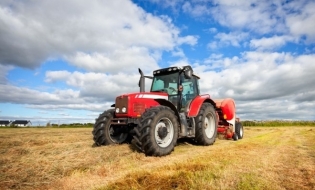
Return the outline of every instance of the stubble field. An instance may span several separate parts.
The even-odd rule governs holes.
[[[10,128],[0,129],[0,189],[95,189],[99,190],[108,189],[237,189],[315,189],[315,128],[309,127],[266,127],[262,128],[246,127],[244,139],[236,141],[218,139],[213,146],[196,146],[187,141],[180,141],[171,155],[163,157],[147,157],[142,153],[137,152],[128,144],[103,147],[94,147],[90,128]]]

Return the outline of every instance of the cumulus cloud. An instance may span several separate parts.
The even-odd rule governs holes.
[[[62,90],[58,90],[53,93],[43,92],[26,88],[24,87],[18,87],[7,84],[1,84],[0,87],[0,91],[1,95],[0,98],[0,102],[5,103],[29,104],[62,104],[83,103],[83,101],[79,99],[78,100],[79,93],[78,91],[70,90],[72,89]]]
[[[285,30],[285,26],[283,21],[285,13],[282,9],[282,5],[281,2],[275,1],[271,2],[265,1],[259,1],[255,0],[251,1],[238,1],[220,0],[210,1],[195,1],[191,2],[187,1],[182,5],[183,12],[191,15],[197,18],[203,17],[207,17],[211,20],[218,21],[221,25],[236,29],[247,29],[262,34],[268,33],[272,31],[277,31],[279,32]]]
[[[236,107],[238,116],[244,120],[264,120],[264,118],[268,118],[270,120],[279,120],[279,118],[289,120],[309,120],[310,118],[314,119],[314,117],[310,116],[309,112],[314,112],[315,110],[314,104],[306,103],[292,104],[292,97],[288,98],[281,98],[269,100],[253,101],[238,101]]]
[[[221,1],[214,1],[214,5],[218,6],[212,9],[211,14],[220,24],[233,28],[241,29],[246,29],[262,34],[273,32],[279,32],[284,30],[285,28],[283,21],[283,12],[281,9],[281,3],[276,1],[271,2],[265,1],[242,1],[232,2],[227,0]]]
[[[86,73],[78,72],[76,71],[72,73],[64,71],[47,71],[46,74],[46,81],[53,82],[58,82],[56,81],[64,82],[70,87],[74,87],[80,89],[79,94],[80,98],[85,98],[86,100],[101,101],[99,102],[109,101],[113,102],[118,95],[125,93],[135,92],[139,91],[138,83],[140,75],[138,74],[132,74],[124,73],[112,74],[96,73],[92,72]],[[150,80],[147,83],[147,88],[148,90]],[[152,75],[151,73],[147,75]]]
[[[154,54],[150,55],[149,50],[145,48],[134,47],[122,50],[113,50],[110,54],[102,53],[94,52],[96,53],[89,54],[81,52],[76,53],[76,54],[71,56],[67,56],[66,59],[69,63],[80,68],[83,68],[88,71],[113,73],[114,74],[120,72],[126,72],[128,73],[136,71],[136,68],[142,68],[147,70],[147,68],[152,68],[156,69],[159,68],[158,64],[156,59],[154,59]]]
[[[271,37],[267,38],[265,37],[258,39],[254,39],[250,41],[250,47],[259,50],[275,50],[283,46],[287,43],[291,41],[294,41],[294,38],[289,36],[276,36],[278,35]]]
[[[289,14],[286,19],[286,25],[289,29],[291,34],[298,37],[305,36],[308,43],[314,43],[315,37],[315,24],[314,26],[315,14],[314,10],[315,8],[315,2],[313,1],[293,1],[288,4],[286,8],[292,11],[292,14]]]
[[[132,58],[138,62],[145,62],[153,66],[156,65],[157,57],[155,51],[172,50],[178,44],[184,43],[193,44],[197,42],[194,36],[183,37],[179,36],[179,30],[174,26],[169,18],[165,16],[154,16],[127,0],[121,0],[105,2],[99,0],[87,3],[85,0],[78,0],[62,1],[58,0],[53,2],[47,1],[5,1],[0,4],[0,22],[2,27],[0,29],[0,64],[14,65],[29,68],[34,68],[38,66],[49,58],[60,57],[64,56],[73,61],[72,64],[87,69],[95,70],[108,66],[108,58],[114,64],[120,60],[114,60],[123,54],[125,58]],[[90,55],[90,62],[95,63],[94,67],[82,63],[81,59],[88,59],[91,52],[96,52],[100,53]],[[101,65],[100,60],[105,61],[103,67]],[[131,55],[135,54],[135,59]]]
[[[210,2],[206,1],[194,1],[194,3],[186,2],[182,5],[183,12],[189,14],[198,19],[201,17],[213,21],[218,22],[220,25],[228,27],[230,29],[254,32],[258,35],[276,34],[280,36],[285,34],[294,38],[299,38],[301,39],[306,38],[306,43],[314,43],[315,37],[315,26],[313,23],[315,19],[315,14],[313,10],[315,9],[315,2],[306,0],[296,1],[291,1],[283,3],[282,1],[257,1],[259,0],[243,1],[215,0]],[[208,47],[215,47],[215,43],[211,43]],[[279,41],[276,45],[280,45]]]
[[[247,38],[248,38],[248,33],[240,32],[232,32],[228,33],[219,33],[214,36],[214,39],[217,41],[213,41],[209,43],[208,43],[207,47],[211,49],[216,49],[220,47],[229,46],[231,46],[240,47],[242,42]]]
[[[315,66],[312,61],[315,57],[314,55],[304,55],[294,56],[289,53],[245,52],[242,57],[236,58],[220,72],[208,71],[201,72],[201,77],[204,78],[201,83],[202,89],[205,92],[210,92],[217,97],[222,97],[231,96],[238,100],[247,101],[270,99],[289,96],[307,92],[314,88],[315,75],[311,72],[315,70]]]
[[[203,62],[192,64],[195,72],[201,77],[200,84],[202,94],[210,94],[212,98],[217,99],[230,97],[236,100],[238,117],[251,120],[255,119],[259,120],[267,118],[270,119],[300,119],[302,120],[315,119],[312,114],[315,110],[315,76],[313,73],[315,66],[313,62],[315,55],[296,55],[289,53],[255,52],[245,52],[239,57],[227,58],[223,57],[219,54],[215,54],[211,56]],[[213,64],[207,65],[206,60]],[[229,62],[229,64],[224,63]]]

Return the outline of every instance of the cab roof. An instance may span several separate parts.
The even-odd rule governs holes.
[[[177,66],[165,68],[160,69],[153,71],[153,75],[157,75],[165,73],[172,73],[179,72],[184,70],[189,69],[193,71],[192,67],[188,65],[186,66],[182,66],[184,67],[178,66]],[[201,78],[197,75],[193,73],[192,75],[199,79]]]

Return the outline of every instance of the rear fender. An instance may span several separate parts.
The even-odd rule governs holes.
[[[187,111],[187,116],[190,117],[196,117],[198,114],[201,107],[204,102],[206,102],[211,103],[214,107],[215,109],[215,104],[213,100],[209,97],[211,96],[207,94],[205,95],[201,95],[194,98],[191,102],[189,106],[189,109]]]

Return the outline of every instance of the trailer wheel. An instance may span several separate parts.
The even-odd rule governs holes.
[[[92,132],[94,141],[97,146],[105,145],[118,144],[122,143],[126,141],[129,133],[125,133],[121,132],[121,128],[120,126],[116,126],[114,127],[110,125],[110,122],[113,117],[114,113],[114,109],[110,109],[102,113],[96,121]]]
[[[233,140],[236,141],[238,140],[238,136],[236,132],[235,132],[232,137]]]
[[[212,145],[215,141],[217,134],[217,119],[216,115],[215,110],[212,104],[208,103],[204,103],[201,107],[198,114],[195,119],[196,121],[196,134],[195,139],[198,144],[203,145]]]
[[[238,139],[242,139],[243,138],[243,134],[244,132],[243,127],[241,123],[242,122],[236,122],[235,125],[235,133],[237,134],[238,138]]]
[[[174,149],[178,136],[178,123],[177,118],[174,113],[169,107],[163,106],[158,106],[153,108],[147,109],[140,119],[140,130],[141,136],[139,140],[141,143],[141,148],[147,156],[162,156],[170,154]]]

